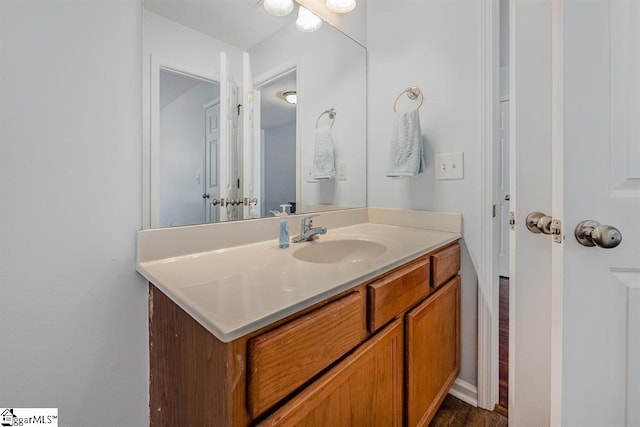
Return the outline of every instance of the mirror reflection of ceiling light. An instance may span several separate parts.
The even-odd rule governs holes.
[[[279,91],[276,93],[276,97],[283,100],[288,103],[293,105],[297,104],[297,92],[294,90],[287,90],[283,91]]]
[[[326,4],[327,8],[333,12],[338,13],[347,13],[353,10],[356,6],[356,0],[326,0]]]
[[[264,9],[270,14],[274,16],[285,16],[292,12],[294,7],[294,3],[293,0],[264,0]]]
[[[300,31],[307,32],[313,32],[317,30],[321,27],[322,23],[322,19],[317,16],[305,8],[300,5],[299,10],[298,17],[296,21],[296,26]]]
[[[284,100],[290,104],[297,104],[297,92],[295,91],[284,91],[282,94]]]

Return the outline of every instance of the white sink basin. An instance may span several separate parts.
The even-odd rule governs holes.
[[[383,245],[372,241],[352,239],[353,240],[336,240],[318,241],[312,242],[305,246],[293,252],[293,257],[299,260],[314,263],[332,264],[343,263],[350,263],[364,261],[374,258],[381,255],[387,251],[387,248]]]

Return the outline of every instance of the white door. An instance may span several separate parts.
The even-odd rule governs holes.
[[[633,0],[539,0],[512,2],[511,20],[512,186],[512,208],[516,215],[516,225],[512,237],[511,296],[510,305],[510,376],[509,423],[513,426],[640,426],[640,4]],[[622,243],[616,248],[584,247],[573,237],[576,226],[585,219],[617,227],[623,235]],[[564,240],[556,244],[550,235],[530,233],[524,224],[527,213],[541,211],[561,221]]]
[[[226,54],[221,51],[220,56],[220,161],[220,196],[224,201],[224,206],[220,205],[220,221],[242,219],[242,209],[234,202],[242,197],[242,190],[240,185],[239,164],[238,124],[238,89],[232,75]]]
[[[205,107],[205,152],[204,156],[205,160],[205,177],[204,188],[205,214],[206,222],[218,222],[220,219],[220,204],[213,206],[210,202],[220,199],[219,172],[220,144],[220,101],[218,100]]]
[[[640,3],[636,0],[565,0],[563,6],[564,178],[554,179],[554,187],[562,188],[565,235],[562,268],[563,281],[553,285],[562,287],[561,316],[555,316],[562,333],[553,349],[561,354],[561,402],[556,419],[564,426],[640,426]],[[610,249],[581,246],[573,235],[576,225],[585,219],[617,227],[624,237],[620,246]]]
[[[525,220],[529,213],[537,211],[551,215],[552,201],[552,120],[553,116],[552,67],[552,0],[510,1],[510,94],[511,114],[510,151],[511,209],[514,213],[515,225],[511,237],[509,320],[509,425],[542,427],[550,425],[551,379],[551,306],[552,240],[550,235],[532,233],[526,228]]]
[[[258,217],[259,213],[259,206],[257,206],[257,197],[258,193],[255,188],[256,181],[255,177],[259,175],[259,170],[256,174],[256,166],[260,163],[254,161],[255,157],[255,136],[254,123],[256,119],[256,112],[259,116],[259,102],[256,109],[256,101],[249,53],[243,52],[243,86],[242,90],[243,94],[242,101],[242,125],[243,145],[242,149],[243,157],[243,195],[247,199],[247,203],[244,207],[244,218],[249,218]]]

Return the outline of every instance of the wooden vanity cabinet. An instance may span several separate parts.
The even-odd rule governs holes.
[[[458,375],[460,368],[460,276],[456,276],[434,294],[412,310],[406,314],[406,380],[407,426],[424,426],[430,422]]]
[[[460,278],[456,275],[459,268],[459,245],[455,243],[442,249],[420,257],[376,278],[231,342],[223,344],[151,283],[149,289],[150,341],[150,422],[151,426],[297,426],[408,426],[427,425],[458,375],[460,360]],[[435,277],[447,284],[433,283]]]

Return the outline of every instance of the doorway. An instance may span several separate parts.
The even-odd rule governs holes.
[[[159,79],[159,142],[158,146],[159,158],[159,227],[165,227],[198,224],[217,220],[216,214],[211,215],[208,201],[220,196],[217,186],[218,148],[214,154],[207,149],[212,135],[217,135],[217,140],[212,142],[214,147],[219,147],[219,100],[217,111],[213,108],[209,115],[215,114],[216,118],[203,113],[203,107],[214,104],[221,94],[218,83],[167,68],[160,68]],[[217,128],[209,132],[209,124]],[[212,159],[217,163],[207,166]]]
[[[500,69],[499,78],[500,82],[499,113],[498,151],[497,174],[497,215],[499,224],[496,228],[498,235],[497,253],[498,263],[498,332],[498,401],[494,410],[508,416],[509,338],[509,301],[510,267],[510,213],[511,209],[510,196],[510,126],[509,55],[509,0],[499,0],[499,57]]]
[[[260,153],[260,184],[261,216],[269,216],[269,211],[280,211],[283,204],[291,205],[290,212],[296,213],[296,181],[297,159],[297,114],[296,69],[294,68],[256,85],[256,90],[259,94],[260,109],[259,120],[256,124],[259,129]],[[295,99],[283,95],[292,93],[296,94]]]

